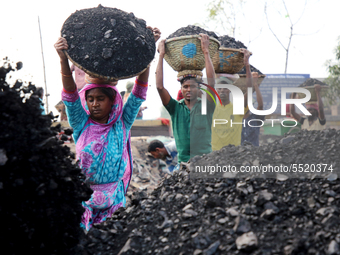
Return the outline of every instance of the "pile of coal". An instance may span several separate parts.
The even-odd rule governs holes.
[[[317,176],[322,177],[327,177],[330,175],[337,174],[340,166],[340,159],[335,152],[340,151],[340,130],[330,129],[323,131],[312,131],[302,130],[298,133],[287,135],[281,139],[260,147],[255,147],[250,144],[244,144],[246,145],[237,147],[230,145],[224,147],[218,151],[214,151],[208,155],[196,156],[191,160],[194,165],[205,166],[216,166],[217,163],[224,166],[232,165],[239,169],[241,166],[258,167],[264,167],[269,165],[276,166],[286,166],[290,167],[294,164],[306,164],[303,168],[282,172],[280,173],[295,178],[308,177],[313,178]],[[278,171],[271,172],[268,172],[263,174],[258,172],[234,173],[233,177],[276,177]],[[328,164],[327,169],[322,168],[320,164]],[[302,169],[310,165],[313,166],[303,172]],[[220,173],[215,176],[226,176]],[[272,122],[269,118],[266,122]]]
[[[243,48],[247,49],[247,47],[240,41],[236,41],[235,38],[231,37],[227,36],[229,35],[226,35],[218,37],[218,41],[221,43],[221,47],[230,48],[234,48],[238,49]]]
[[[250,68],[251,72],[256,72],[260,75],[263,75],[263,73],[259,70],[254,67],[255,66],[250,65]],[[244,66],[241,70],[241,71],[238,72],[238,74],[246,74],[246,70]]]
[[[182,36],[195,35],[199,35],[200,33],[207,34],[207,35],[216,39],[218,39],[218,37],[214,32],[210,31],[208,31],[198,26],[192,25],[188,25],[187,27],[183,27],[177,30],[173,33],[168,36],[167,39],[169,39]]]
[[[328,130],[327,131],[301,132],[292,139],[288,136],[270,145],[257,148],[250,146],[228,146],[220,150],[220,155],[212,153],[201,158],[220,165],[243,164],[258,162],[277,164],[283,161],[304,164],[316,163],[312,158],[320,159],[319,163],[333,165],[333,173],[323,178],[303,177],[304,173],[300,173],[300,178],[287,178],[290,176],[280,175],[271,178],[264,176],[255,178],[250,175],[246,178],[194,178],[185,169],[164,178],[158,187],[149,195],[144,192],[134,194],[129,207],[121,209],[107,222],[94,226],[82,242],[89,254],[118,254],[123,255],[134,254],[269,254],[340,254],[340,182],[337,176],[340,162],[337,156],[340,146],[340,131]],[[290,142],[294,144],[295,148],[288,146]]]
[[[0,213],[3,223],[1,228],[0,241],[6,254],[22,254],[26,253],[39,254],[77,254],[83,250],[78,241],[84,233],[80,226],[81,217],[83,213],[82,202],[88,200],[92,192],[83,182],[84,178],[76,164],[72,163],[74,156],[66,146],[62,146],[62,142],[57,139],[56,134],[60,131],[60,127],[50,128],[51,121],[54,117],[50,115],[41,115],[39,98],[32,95],[36,88],[33,84],[17,80],[12,86],[6,82],[6,77],[12,71],[16,71],[12,68],[9,60],[5,59],[4,64],[0,69],[0,198],[1,202]],[[18,63],[16,70],[23,65]]]
[[[150,63],[154,57],[156,47],[154,37],[152,31],[146,27],[146,21],[135,17],[133,13],[128,13],[115,8],[104,7],[100,5],[96,8],[92,8],[79,10],[72,14],[68,18],[64,23],[61,32],[62,36],[67,40],[69,47],[67,52],[72,61],[78,64],[83,70],[91,73],[107,77],[116,78],[128,77],[139,73],[145,69]]]
[[[322,86],[328,86],[328,85],[318,80],[313,78],[310,78],[306,80],[306,81],[299,85],[299,87],[302,87],[313,86],[317,84],[321,85]]]
[[[67,142],[73,142],[72,133],[73,135],[73,129],[70,127],[62,127],[62,126],[59,122],[56,127],[58,131],[60,128],[60,132],[57,134],[57,138],[62,141]]]

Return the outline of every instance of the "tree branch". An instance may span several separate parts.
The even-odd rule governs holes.
[[[283,3],[288,17],[290,21],[291,25],[292,27],[293,25],[293,23],[291,19],[286,5],[285,0],[282,0]]]
[[[267,8],[267,2],[265,5],[264,13],[265,12],[267,23],[270,30],[274,36],[280,44],[285,50],[287,50],[286,48],[282,43],[274,32],[271,27],[268,19]]]
[[[305,11],[307,4],[307,0],[305,0],[305,2],[303,10],[300,16],[296,22],[293,24],[295,25],[299,22],[303,15]]]

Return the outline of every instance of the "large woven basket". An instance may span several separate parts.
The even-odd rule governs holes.
[[[169,39],[165,41],[165,55],[164,57],[167,62],[174,70],[178,72],[186,70],[188,71],[192,70],[201,71],[205,68],[205,61],[203,52],[201,46],[201,42],[198,35],[190,35],[188,36],[182,36]],[[218,40],[210,36],[209,52],[211,57],[215,55],[219,48],[220,44]]]
[[[309,90],[310,94],[311,92],[311,97],[309,101],[307,102],[311,103],[315,103],[317,102],[317,98],[314,86],[307,86],[305,87],[300,87],[298,88],[303,88]],[[321,89],[320,93],[321,97],[325,97],[327,93],[327,88],[328,90],[329,86],[321,86]],[[303,93],[297,93],[299,98],[304,98],[307,96]]]
[[[240,72],[241,70],[244,66],[244,54],[239,50],[241,49],[220,47],[219,51],[218,51],[213,55],[212,59],[215,71],[215,73],[223,73],[234,74]]]
[[[131,78],[137,76],[142,73],[149,67],[151,63],[144,69],[140,72],[139,73],[133,74],[129,76],[120,77],[104,76],[90,71],[86,69],[72,59],[67,52],[68,51],[64,51],[64,52],[69,60],[76,66],[80,69],[82,70],[86,73],[93,77],[98,78],[105,79],[109,81],[117,81],[119,80]]]
[[[233,85],[234,85],[241,89],[243,93],[247,92],[247,83],[246,74],[239,74],[240,78],[239,79],[235,81]],[[257,77],[257,83],[259,87],[260,85],[266,76],[267,75],[261,74],[263,75],[259,75],[258,79]],[[254,78],[253,79],[254,81]]]

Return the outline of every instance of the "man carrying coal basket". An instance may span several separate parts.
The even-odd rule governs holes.
[[[233,112],[234,105],[230,101],[230,90],[226,88],[220,88],[216,90],[221,98],[222,104],[218,103],[215,109],[213,116],[213,120],[220,119],[227,119],[228,124],[218,124],[214,123],[212,126],[212,150],[214,151],[219,150],[225,146],[231,144],[237,146],[241,144],[241,134],[244,121],[244,115],[234,115]],[[242,48],[240,49],[244,56],[244,64],[246,71],[246,80],[247,88],[253,86],[252,80],[252,76],[250,66],[249,59],[251,55],[247,49]],[[232,75],[227,76],[223,74],[218,74],[218,83],[225,84],[232,84],[233,82]],[[247,91],[244,95],[244,112],[246,113],[248,110],[248,95]]]
[[[122,98],[118,90],[115,86],[117,82],[112,82],[99,78],[94,78],[86,74],[86,84],[82,90],[78,93],[77,88],[72,75],[66,54],[63,52],[69,47],[65,38],[60,37],[54,46],[60,58],[62,79],[63,85],[62,98],[66,107],[66,111],[70,125],[74,131],[73,135],[76,146],[77,159],[79,159],[79,164],[89,183],[93,193],[90,199],[82,204],[85,209],[81,222],[81,227],[88,231],[94,223],[99,223],[104,221],[109,217],[120,207],[125,206],[126,202],[125,196],[131,179],[133,165],[132,160],[130,142],[130,129],[136,117],[142,103],[146,98],[146,93],[148,85],[149,67],[143,72],[137,76],[130,96],[124,106]],[[159,28],[152,29],[154,36],[156,42],[159,38],[160,34]]]
[[[243,118],[245,121],[244,126],[242,126],[241,139],[241,145],[244,145],[246,141],[247,142],[250,143],[255,146],[259,146],[259,140],[261,121],[265,121],[265,116],[263,115],[258,115],[253,113],[248,110],[245,114]],[[257,105],[257,110],[263,110],[263,100],[262,95],[259,88],[258,79],[258,72],[252,72],[253,82],[253,87],[255,91],[256,95]],[[250,121],[252,121],[252,126],[250,126]]]
[[[177,77],[181,85],[181,90],[184,98],[179,101],[176,100],[171,97],[167,89],[164,88],[163,79],[163,61],[165,53],[165,40],[161,40],[158,46],[159,60],[156,72],[156,85],[163,104],[171,116],[173,132],[178,152],[178,164],[174,170],[178,170],[181,162],[187,162],[191,158],[197,155],[207,154],[211,152],[211,131],[212,117],[215,106],[212,98],[208,96],[207,107],[207,115],[201,115],[201,100],[198,96],[200,90],[199,83],[202,82],[201,77],[196,74],[190,74]],[[205,34],[200,34],[201,46],[204,56],[205,61],[206,75],[208,80],[208,84],[213,87],[215,83],[215,74],[209,51],[209,36]]]
[[[325,117],[324,111],[323,104],[320,93],[321,91],[321,85],[317,84],[314,85],[314,86],[317,98],[317,103],[306,103],[306,107],[307,109],[311,114],[310,116],[304,117],[299,115],[295,110],[295,105],[293,104],[290,105],[290,111],[293,117],[300,123],[301,123],[301,129],[312,130],[321,130],[325,129],[326,120]],[[297,93],[292,93],[291,98],[295,98],[296,94]]]

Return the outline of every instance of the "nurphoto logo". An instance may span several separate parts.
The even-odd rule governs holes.
[[[281,88],[281,115],[284,116],[286,115],[286,104],[294,104],[297,108],[301,110],[304,115],[310,116],[311,114],[303,105],[303,103],[307,103],[311,97],[311,93],[307,89],[298,87],[289,87],[285,88]],[[233,101],[233,115],[244,115],[244,95],[241,89],[234,85],[228,84],[216,84],[215,87],[216,89],[221,88],[226,88],[230,90]],[[272,105],[270,109],[266,110],[258,110],[254,108],[253,103],[253,98],[250,96],[248,98],[248,105],[250,112],[262,116],[273,114],[276,109],[278,104],[278,90],[275,86],[272,89]],[[201,104],[201,114],[206,116],[207,108],[207,97],[205,93],[202,93]],[[297,99],[286,98],[286,93],[302,93],[306,95],[306,97]],[[252,96],[253,90],[250,86],[247,93]],[[210,90],[211,88],[215,94],[218,95],[216,91],[211,87],[209,86]],[[209,93],[210,97],[212,95]]]

